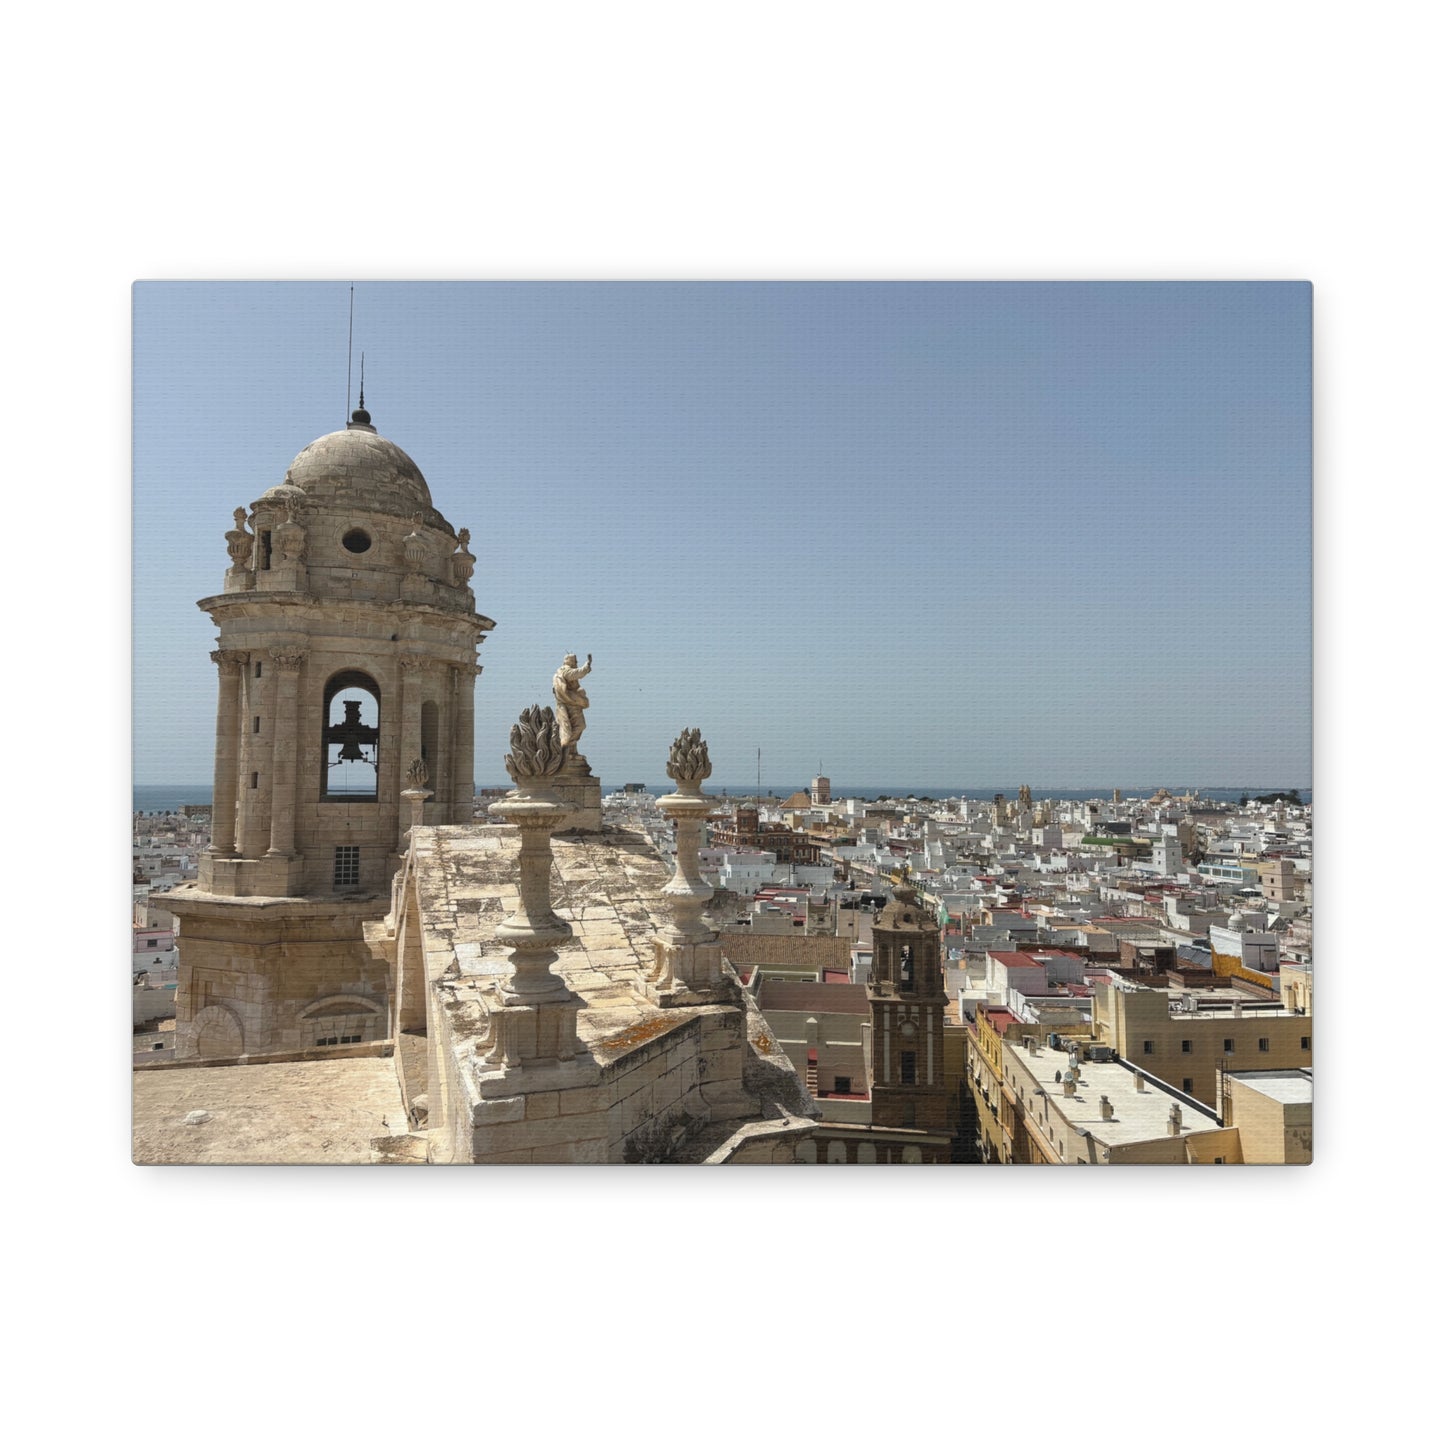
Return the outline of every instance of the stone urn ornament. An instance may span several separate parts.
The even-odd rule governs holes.
[[[657,807],[675,823],[677,841],[674,875],[661,891],[673,910],[672,932],[680,941],[703,942],[713,937],[702,921],[702,911],[714,891],[701,877],[699,857],[703,820],[712,809],[712,802],[702,796],[701,787],[712,771],[706,743],[697,728],[684,729],[673,742],[666,767],[667,774],[676,784],[676,792],[659,798]]]
[[[571,926],[553,912],[550,899],[552,856],[550,836],[568,816],[568,810],[550,788],[566,757],[552,709],[533,705],[524,711],[510,733],[511,750],[503,762],[516,787],[510,795],[489,807],[488,813],[517,828],[522,838],[519,865],[520,908],[497,927],[496,939],[512,947],[513,975],[503,991],[526,1002],[571,998],[564,982],[549,969],[557,957],[555,948],[572,936]]]

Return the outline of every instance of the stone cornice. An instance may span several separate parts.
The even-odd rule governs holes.
[[[268,621],[279,612],[303,614],[306,618],[324,621],[342,611],[351,610],[362,616],[384,621],[393,628],[403,618],[422,618],[458,635],[470,637],[492,631],[497,623],[481,614],[437,607],[424,602],[319,596],[297,591],[244,591],[219,594],[198,600],[197,606],[219,622],[234,619]]]

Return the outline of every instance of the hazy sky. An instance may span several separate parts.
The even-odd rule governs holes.
[[[477,608],[498,623],[480,651],[476,780],[501,784],[508,728],[525,704],[550,701],[550,677],[566,651],[596,655],[584,749],[606,789],[631,780],[661,783],[668,744],[683,726],[700,726],[712,749],[714,787],[749,783],[760,746],[764,786],[801,787],[817,768],[852,786],[1307,786],[1310,782],[1310,288],[1304,283],[356,283],[356,352],[366,351],[367,402],[377,429],[414,457],[447,520],[472,530]],[[211,778],[216,687],[213,626],[194,602],[222,590],[231,513],[280,481],[297,451],[346,420],[348,282],[142,283],[135,288],[135,778],[140,783],[205,783]]]

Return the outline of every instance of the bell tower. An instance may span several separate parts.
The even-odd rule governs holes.
[[[473,700],[478,646],[495,624],[475,611],[468,531],[457,532],[434,506],[422,473],[402,449],[378,434],[363,404],[344,429],[319,438],[295,457],[282,482],[234,515],[222,592],[198,602],[217,627],[218,692],[211,845],[200,861],[198,879],[167,896],[180,922],[177,1057],[226,1056],[306,1049],[386,1038],[389,979],[362,939],[362,923],[383,917],[412,816],[401,795],[425,772],[426,824],[470,824],[473,804]]]
[[[872,1023],[871,1122],[874,1128],[907,1128],[942,1133],[948,1129],[947,1092],[944,1080],[944,1012],[947,1001],[942,968],[939,930],[930,913],[906,881],[898,886],[873,925],[874,958],[867,994]]]

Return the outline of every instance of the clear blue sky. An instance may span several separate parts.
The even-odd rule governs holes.
[[[764,785],[801,787],[817,768],[853,786],[1310,785],[1310,288],[1305,283],[356,283],[356,351],[366,350],[367,402],[377,428],[417,461],[444,516],[472,530],[477,608],[498,622],[482,649],[477,698],[477,781],[502,782],[507,729],[525,704],[543,701],[563,652],[596,655],[585,750],[605,786],[662,779],[667,746],[682,726],[700,726],[711,745],[715,786],[749,782],[761,746]],[[298,450],[345,421],[348,282],[142,283],[135,288],[135,776],[141,784],[210,780],[215,702],[214,629],[194,601],[221,590],[231,513],[279,481]]]

